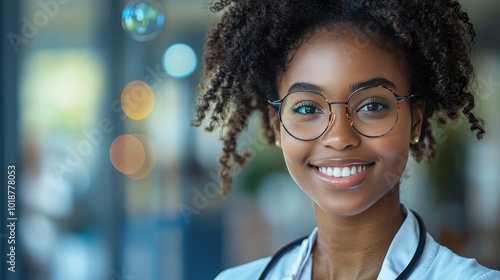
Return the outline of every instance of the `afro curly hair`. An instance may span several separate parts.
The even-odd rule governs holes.
[[[468,120],[471,129],[479,140],[484,135],[483,121],[472,113],[475,103],[474,95],[470,88],[475,76],[470,56],[473,50],[475,32],[467,14],[456,0],[315,0],[309,1],[287,0],[222,0],[210,4],[211,12],[223,12],[221,18],[208,33],[205,44],[204,67],[209,82],[200,86],[201,91],[192,125],[200,126],[208,114],[211,118],[205,130],[212,131],[217,128],[223,128],[221,139],[223,146],[220,162],[221,193],[224,197],[231,189],[233,164],[244,165],[250,154],[248,150],[237,151],[237,137],[247,126],[249,116],[254,112],[260,113],[264,136],[270,145],[275,142],[273,130],[270,125],[268,100],[274,100],[278,98],[277,83],[279,77],[286,69],[289,55],[318,28],[346,24],[381,40],[390,42],[406,61],[411,93],[420,95],[425,103],[424,119],[419,143],[410,147],[413,157],[419,162],[425,157],[430,160],[435,156],[436,141],[432,133],[432,117],[441,125],[464,115]],[[333,28],[333,32],[338,32],[339,28]]]

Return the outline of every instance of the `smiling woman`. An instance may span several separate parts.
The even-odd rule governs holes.
[[[280,147],[290,175],[314,203],[317,228],[307,237],[291,244],[271,258],[266,258],[222,272],[217,279],[409,279],[498,279],[500,272],[485,268],[474,260],[459,256],[437,243],[426,231],[424,223],[418,215],[400,203],[400,179],[411,154],[419,162],[425,157],[432,160],[437,149],[430,120],[436,117],[441,125],[464,114],[477,138],[484,135],[483,122],[471,112],[475,105],[474,93],[468,87],[474,76],[474,69],[469,59],[475,33],[467,15],[457,1],[348,1],[245,1],[220,1],[213,4],[213,11],[226,10],[220,21],[209,34],[205,47],[205,71],[210,80],[202,92],[194,125],[198,126],[210,113],[209,131],[224,126],[220,176],[222,181],[221,194],[229,193],[233,168],[246,162],[249,152],[237,152],[237,137],[247,124],[248,117],[255,112],[260,113],[265,138]]]
[[[276,110],[270,111],[275,136],[281,143],[286,164],[290,173],[297,183],[323,211],[316,211],[316,215],[353,216],[361,213],[378,202],[385,207],[399,208],[398,192],[393,192],[388,197],[395,199],[390,203],[380,200],[396,186],[387,183],[385,174],[401,169],[399,158],[408,156],[411,139],[420,136],[423,112],[423,107],[416,105],[412,113],[408,102],[402,102],[400,109],[397,97],[408,97],[410,93],[405,73],[400,70],[400,64],[396,56],[371,44],[360,50],[356,56],[346,58],[340,45],[353,43],[356,33],[340,39],[333,39],[328,35],[328,31],[319,29],[309,41],[303,43],[295,52],[279,82],[279,96],[284,97],[297,82],[305,82],[315,85],[328,100],[347,100],[346,109],[331,105],[331,114],[336,115],[335,122],[329,120],[322,135],[316,135],[317,141],[302,141],[289,133],[282,133],[280,124],[276,119]],[[345,175],[351,167],[360,168],[362,172],[350,176],[328,176],[328,168],[335,172],[346,171]],[[315,126],[306,125],[303,130],[313,130]],[[281,124],[287,122],[281,113]],[[327,168],[327,174],[322,173],[320,168]],[[298,127],[302,121],[293,120]],[[382,83],[391,87],[381,88]],[[388,212],[384,213],[399,213],[399,211]],[[397,90],[401,95],[394,94]],[[286,108],[282,107],[281,112]]]

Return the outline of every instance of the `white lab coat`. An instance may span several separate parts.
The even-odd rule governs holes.
[[[492,270],[478,264],[476,260],[462,257],[457,255],[447,248],[438,244],[428,233],[426,243],[422,256],[408,280],[444,280],[458,279],[469,280],[475,279],[488,280],[500,280],[500,271]],[[377,280],[394,280],[404,270],[412,258],[417,248],[419,237],[419,227],[417,219],[411,211],[405,211],[408,213],[401,227],[392,241],[378,276]],[[317,234],[317,228],[315,228],[308,238],[303,241],[300,246],[296,246],[280,258],[266,278],[268,280],[310,280],[312,273],[312,250]],[[222,271],[214,280],[247,280],[257,280],[272,257],[268,257]]]

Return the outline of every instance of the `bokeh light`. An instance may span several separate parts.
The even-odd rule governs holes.
[[[149,115],[153,109],[155,103],[154,94],[152,90],[149,85],[142,81],[137,80],[131,82],[126,85],[122,92],[121,97],[121,105],[125,114],[130,118],[134,120],[139,120],[143,119]]]
[[[163,58],[163,65],[165,72],[169,75],[174,78],[184,78],[189,76],[193,73],[197,66],[197,57],[195,51],[188,45],[180,43],[170,46],[165,52]]]
[[[140,134],[125,134],[117,137],[113,142],[110,149],[110,158],[115,169],[133,179],[142,179],[147,177],[153,170],[156,164],[156,154],[153,143],[147,136]]]
[[[152,0],[146,1],[139,1],[135,0],[128,3],[125,7],[122,13],[122,27],[132,38],[138,41],[147,41],[156,37],[162,29],[165,20],[164,15],[163,8],[160,3]]]
[[[118,137],[111,143],[110,154],[110,158],[113,165],[117,170],[124,174],[129,175],[134,174],[141,170],[144,165],[146,158],[145,148],[142,143],[138,138],[133,135],[127,134]]]
[[[132,174],[127,174],[127,176],[133,179],[143,179],[150,175],[156,164],[156,152],[153,143],[150,138],[145,135],[141,134],[133,134],[141,143],[144,149],[145,154],[145,158],[144,163],[140,169],[136,172]]]

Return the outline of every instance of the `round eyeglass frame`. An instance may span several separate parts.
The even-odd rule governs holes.
[[[361,87],[357,89],[350,93],[348,97],[346,102],[330,102],[324,95],[320,94],[325,100],[329,107],[328,125],[325,128],[317,137],[304,139],[296,136],[291,133],[286,127],[283,123],[281,115],[281,109],[283,101],[290,95],[294,94],[296,92],[289,93],[281,99],[273,101],[268,101],[268,103],[277,109],[280,122],[289,135],[299,140],[304,141],[310,141],[315,140],[323,136],[333,123],[332,118],[333,113],[332,110],[331,105],[337,104],[341,104],[345,105],[346,116],[350,122],[350,126],[359,134],[369,138],[375,138],[380,137],[386,135],[391,132],[397,123],[399,116],[400,102],[404,100],[419,96],[419,94],[415,94],[407,96],[402,96],[395,93],[395,91],[388,87],[383,85],[378,85],[376,86],[369,86]],[[394,96],[396,100],[398,105],[396,118],[393,125],[386,132],[379,135],[371,136],[365,134],[361,132],[354,126],[354,122],[351,115],[348,110],[348,104],[354,94],[361,91],[369,89],[376,87],[380,87],[389,90]]]

